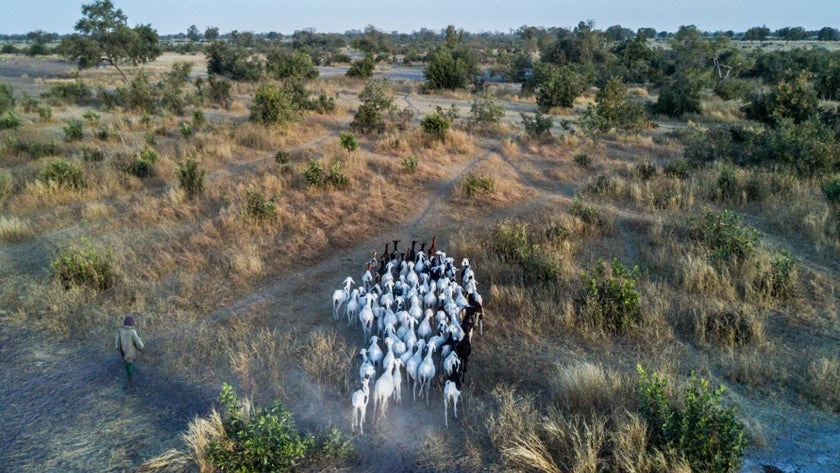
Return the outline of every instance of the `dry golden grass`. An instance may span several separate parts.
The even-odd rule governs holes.
[[[829,411],[840,412],[840,358],[836,357],[823,357],[813,362],[808,370],[809,391],[814,402]]]
[[[199,467],[200,473],[212,473],[215,469],[207,460],[207,450],[211,442],[215,440],[224,438],[226,434],[223,425],[220,414],[214,408],[206,418],[197,417],[191,421],[186,432],[182,435],[182,439],[187,446],[192,459]]]
[[[301,348],[298,358],[299,365],[319,387],[328,387],[340,394],[345,394],[355,389],[355,383],[351,384],[351,379],[355,379],[352,368],[355,352],[355,348],[344,340],[334,331],[317,330],[311,334],[309,339]]]
[[[571,365],[558,366],[557,375],[553,379],[555,396],[557,405],[566,413],[570,415],[581,415],[591,418],[597,415],[607,415],[625,408],[627,400],[633,398],[634,383],[628,380],[613,370],[605,369],[602,365],[585,362],[578,362]]]
[[[35,233],[32,227],[28,221],[14,216],[0,216],[0,240],[12,243],[20,242],[28,239],[34,236]]]

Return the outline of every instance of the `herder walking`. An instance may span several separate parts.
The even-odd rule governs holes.
[[[144,347],[143,343],[134,327],[135,322],[133,316],[126,316],[122,326],[118,329],[115,339],[115,347],[121,354],[123,358],[128,379],[127,389],[133,387],[134,363],[138,355],[138,351],[142,351]]]

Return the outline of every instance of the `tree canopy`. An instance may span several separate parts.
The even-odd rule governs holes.
[[[157,31],[148,24],[129,27],[127,23],[127,17],[122,10],[115,7],[111,0],[96,0],[82,6],[83,17],[77,22],[74,28],[77,32],[62,41],[61,49],[64,55],[78,63],[79,68],[88,68],[97,66],[103,61],[113,66],[128,81],[127,75],[119,68],[121,64],[137,65],[152,61],[162,54]]]

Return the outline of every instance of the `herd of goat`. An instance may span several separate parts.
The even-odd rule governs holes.
[[[374,251],[358,287],[352,277],[346,277],[342,287],[333,293],[332,312],[335,321],[345,316],[349,325],[361,324],[364,347],[359,351],[362,360],[359,372],[361,388],[352,394],[353,417],[352,430],[358,425],[361,435],[373,381],[373,415],[384,418],[389,400],[401,404],[403,373],[412,385],[412,398],[425,393],[427,405],[432,383],[438,373],[444,376],[444,422],[448,426],[448,407],[451,402],[457,419],[457,406],[470,354],[473,328],[477,324],[482,332],[483,314],[482,299],[476,288],[475,276],[468,259],[463,259],[460,268],[456,268],[454,259],[436,248],[436,238],[427,251],[423,242],[418,251],[416,240],[403,253],[398,250],[399,240],[386,244],[384,253],[378,259]]]

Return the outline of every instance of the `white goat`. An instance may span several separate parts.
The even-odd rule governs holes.
[[[406,362],[406,372],[412,383],[412,388],[413,398],[416,402],[416,389],[419,383],[418,380],[418,370],[423,358],[423,351],[425,344],[424,340],[420,339],[417,343],[415,354]]]
[[[378,337],[374,336],[370,336],[371,343],[367,351],[367,353],[371,363],[376,367],[380,367],[383,365],[381,363],[384,355],[382,351],[378,345]]]
[[[445,422],[445,426],[448,427],[448,416],[447,411],[450,400],[453,404],[454,415],[457,420],[457,404],[461,391],[458,387],[456,382],[450,379],[445,382],[443,394],[444,398]]]
[[[361,323],[364,334],[364,339],[367,340],[367,337],[371,334],[374,318],[373,310],[371,305],[374,299],[374,296],[370,294],[367,294],[365,299],[365,305],[359,313],[359,319]]]
[[[377,406],[380,403],[380,418],[386,418],[387,403],[388,399],[393,395],[394,389],[393,368],[397,365],[394,363],[389,364],[391,365],[385,367],[385,372],[376,382],[374,390],[374,416],[376,416]]]
[[[366,378],[371,378],[375,376],[375,367],[370,361],[367,354],[367,349],[363,348],[360,350],[360,354],[362,357],[362,364],[359,371],[360,381],[362,381]]]
[[[432,309],[426,309],[425,313],[425,317],[418,327],[416,332],[417,336],[423,339],[428,339],[432,334],[432,330],[430,320],[433,315]]]
[[[369,399],[369,378],[365,378],[361,380],[362,386],[360,390],[355,391],[352,395],[353,416],[352,421],[351,430],[354,430],[358,422],[361,435],[364,435],[363,428],[366,413],[366,409]]]
[[[430,344],[427,348],[427,354],[420,365],[417,370],[417,378],[420,385],[420,391],[421,397],[424,387],[426,391],[427,406],[429,402],[428,398],[432,380],[434,379],[436,370],[432,356],[436,348],[434,345]]]
[[[453,349],[445,359],[443,363],[443,368],[445,373],[447,377],[451,376],[453,371],[459,369],[461,362],[456,352]]]
[[[402,379],[401,368],[403,365],[399,358],[394,360],[394,365],[395,365],[392,377],[394,386],[394,398],[397,404],[401,404],[401,383]]]
[[[351,324],[351,322],[356,316],[360,307],[359,299],[359,289],[357,288],[352,290],[352,292],[345,308],[345,312],[348,322],[348,328]]]

